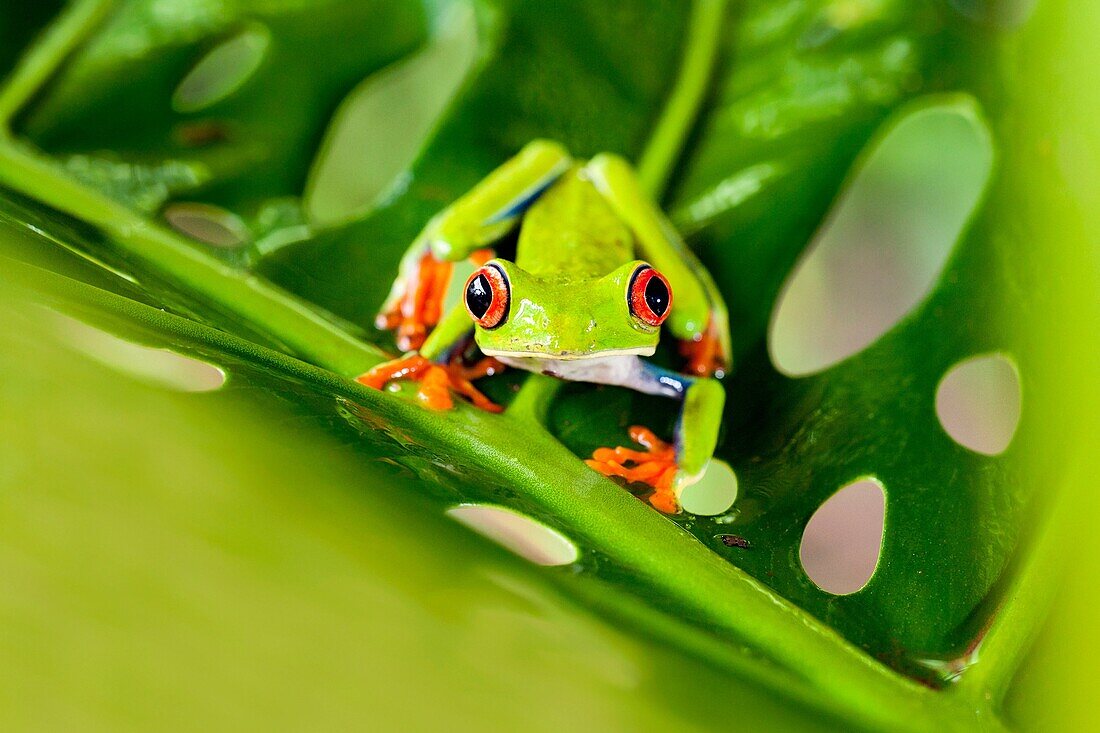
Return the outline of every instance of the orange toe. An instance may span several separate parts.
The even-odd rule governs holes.
[[[422,405],[433,410],[444,410],[453,408],[452,392],[465,397],[476,406],[489,412],[501,412],[503,408],[495,404],[479,391],[463,373],[461,367],[453,365],[444,366],[436,364],[417,354],[412,354],[377,366],[355,379],[362,385],[381,390],[390,382],[404,380],[418,382],[417,399]],[[479,372],[482,376],[494,373],[489,367],[483,367]]]
[[[648,497],[649,504],[663,513],[674,514],[680,510],[673,486],[677,470],[674,447],[657,437],[651,430],[641,426],[632,426],[629,430],[630,438],[645,449],[641,451],[621,446],[613,448],[600,448],[594,451],[592,457],[584,462],[592,468],[607,477],[618,477],[629,483],[645,484],[653,490]]]
[[[490,400],[473,385],[470,380],[457,371],[446,368],[450,389],[470,400],[475,406],[487,411],[497,413],[502,412],[503,408]]]
[[[427,359],[417,354],[413,354],[375,366],[364,374],[356,378],[358,382],[374,389],[382,389],[389,381],[405,379],[415,379],[432,364]]]

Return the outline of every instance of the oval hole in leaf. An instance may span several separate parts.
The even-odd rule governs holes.
[[[1021,411],[1021,392],[1018,372],[1013,362],[1002,354],[994,353],[972,357],[956,364],[946,373],[937,388],[935,399],[936,413],[941,425],[951,438],[961,445],[976,452],[988,455],[997,455],[1007,449],[1016,431]]]
[[[477,49],[477,29],[473,10],[467,2],[455,2],[441,15],[434,37],[424,49],[364,80],[348,96],[336,112],[312,167],[306,187],[304,205],[311,222],[322,225],[335,223],[365,212],[401,183],[403,173],[413,162],[432,130],[475,62]]]
[[[226,382],[226,373],[220,368],[207,362],[166,349],[151,347],[129,341],[85,323],[65,316],[58,315],[59,334],[64,341],[100,364],[151,385],[183,392],[209,392],[221,388]]]
[[[800,547],[800,559],[806,573],[817,586],[826,592],[838,595],[851,594],[863,588],[872,577],[879,559],[883,535],[885,511],[885,495],[881,483],[871,478],[862,478],[843,487],[826,500],[816,511],[806,525]]]
[[[726,462],[716,458],[711,460],[706,472],[700,480],[684,488],[679,498],[683,510],[691,514],[706,516],[714,516],[726,512],[734,503],[738,494],[738,482],[736,474]]]
[[[227,248],[238,247],[250,241],[251,235],[246,224],[236,215],[229,211],[210,204],[185,202],[171,204],[165,208],[164,218],[175,230],[194,239],[216,247]]]
[[[811,374],[833,365],[867,347],[916,307],[929,293],[977,203],[992,171],[992,149],[989,133],[972,104],[963,102],[925,107],[902,116],[875,143],[830,218],[785,286],[772,313],[768,342],[771,360],[778,370],[793,377]]]
[[[207,52],[180,82],[172,97],[173,110],[182,113],[197,112],[225,99],[239,89],[259,68],[270,45],[271,34],[264,25],[252,24],[240,32]]]
[[[518,555],[536,564],[547,566],[566,565],[576,561],[579,556],[578,548],[561,533],[529,517],[507,508],[492,505],[474,504],[463,504],[446,510],[449,516],[484,536],[498,543]]]

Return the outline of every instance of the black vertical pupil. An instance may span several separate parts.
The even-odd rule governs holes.
[[[663,316],[668,309],[670,301],[670,293],[668,288],[661,278],[654,276],[649,279],[646,285],[644,295],[647,305],[654,314],[659,317]]]
[[[493,299],[491,287],[486,277],[482,274],[478,274],[470,283],[467,288],[466,295],[466,300],[467,306],[476,319],[482,319],[490,307]]]

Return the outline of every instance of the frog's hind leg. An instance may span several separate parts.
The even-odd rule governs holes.
[[[668,219],[645,193],[632,167],[623,158],[608,154],[599,154],[584,168],[589,178],[623,221],[631,228],[637,239],[639,253],[668,279],[672,287],[674,304],[665,327],[681,342],[681,354],[687,358],[684,371],[698,377],[721,376],[729,369],[732,360],[727,310],[723,299],[711,276],[688,247]]]
[[[480,265],[493,256],[491,247],[511,232],[532,203],[570,167],[571,159],[561,145],[536,139],[514,157],[495,170],[479,184],[432,219],[405,253],[400,264],[398,276],[376,319],[377,328],[395,331],[397,346],[403,351],[418,350],[441,318],[446,294],[454,272],[453,263],[469,259]]]
[[[629,438],[643,450],[621,446],[597,449],[586,463],[595,470],[609,477],[619,477],[629,484],[645,484],[653,489],[647,501],[663,513],[679,513],[679,494],[684,487],[698,480],[705,472],[716,446],[724,404],[724,392],[717,380],[687,376],[639,361],[641,368],[635,388],[641,391],[680,399],[682,403],[673,441],[665,443],[649,429],[636,425],[629,428]]]
[[[679,505],[675,490],[675,479],[678,469],[675,450],[673,446],[657,437],[650,429],[636,425],[629,428],[628,433],[631,440],[641,446],[645,450],[640,450],[621,446],[596,449],[590,459],[586,459],[586,464],[605,476],[622,479],[628,484],[643,484],[651,487],[652,492],[648,497],[649,503],[663,513],[673,514],[679,512]]]

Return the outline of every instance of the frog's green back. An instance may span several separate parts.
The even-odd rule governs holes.
[[[603,197],[584,176],[582,167],[576,166],[565,173],[531,207],[524,216],[517,246],[516,264],[530,274],[545,280],[587,279],[601,277],[635,258],[634,238],[628,227],[617,217]]]

